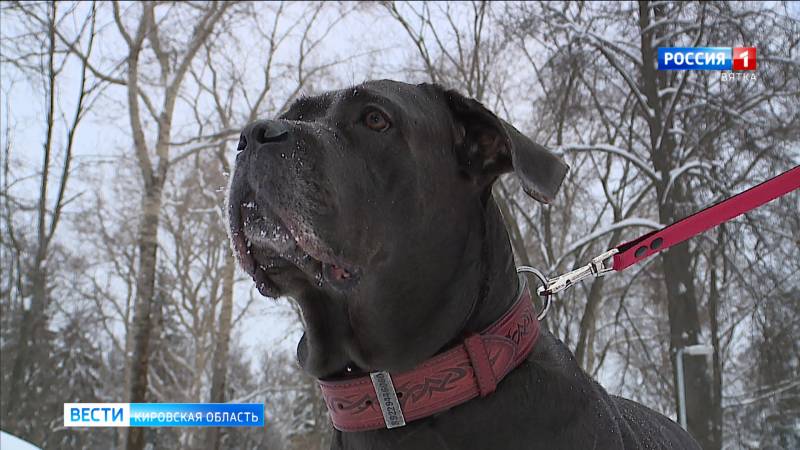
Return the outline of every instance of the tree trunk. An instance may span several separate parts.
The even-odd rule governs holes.
[[[604,278],[596,278],[591,281],[591,285],[589,293],[580,322],[578,339],[575,351],[575,356],[578,363],[586,372],[591,373],[593,369],[591,366],[592,355],[593,351],[590,337],[594,334],[595,328],[597,306],[603,298],[602,294],[602,290],[604,283]]]
[[[591,373],[593,370],[592,363],[593,359],[591,342],[594,336],[596,319],[596,311],[599,304],[603,299],[603,295],[604,278],[600,277],[592,279],[590,289],[586,304],[580,321],[578,341],[576,345],[575,354],[576,359],[585,371]],[[608,247],[619,241],[620,231],[615,231],[611,237]]]
[[[131,372],[130,403],[146,403],[148,382],[148,368],[150,353],[151,309],[155,290],[155,282],[157,245],[157,235],[162,198],[163,178],[154,178],[152,184],[145,186],[142,203],[143,216],[139,228],[138,238],[139,248],[139,260],[136,301],[132,326],[134,335],[134,352],[132,357]],[[142,428],[129,428],[127,443],[127,450],[135,450],[144,448],[144,434]]]
[[[651,160],[661,179],[655,181],[657,198],[664,199],[659,204],[659,221],[668,224],[678,219],[675,205],[690,204],[692,200],[680,183],[675,183],[668,197],[664,195],[674,163],[673,158],[677,151],[673,134],[662,131],[672,129],[672,118],[666,116],[658,91],[669,83],[668,75],[656,72],[657,50],[653,45],[654,39],[663,27],[651,27],[650,9],[658,21],[665,18],[666,12],[663,5],[653,5],[643,0],[639,5],[639,22],[641,33],[642,74],[643,92],[652,113],[642,112],[648,122],[651,151]],[[701,331],[698,309],[698,300],[695,289],[688,241],[661,252],[661,261],[667,293],[670,331],[670,345],[674,369],[676,365],[675,357],[677,350],[689,345],[697,344]],[[687,424],[690,432],[706,450],[719,448],[713,437],[712,387],[705,357],[684,355]],[[677,386],[677,372],[673,370],[674,385]],[[677,404],[678,394],[676,389],[674,396]]]
[[[662,253],[662,265],[667,292],[670,329],[670,346],[673,357],[673,368],[676,364],[674,357],[678,349],[698,343],[701,330],[699,320],[697,298],[693,283],[693,277],[690,271],[691,259],[687,243],[683,243]],[[684,355],[685,386],[686,409],[688,429],[704,449],[720,448],[714,441],[712,427],[713,409],[712,388],[705,356],[694,356]],[[672,215],[660,214],[663,222]],[[674,373],[676,387],[678,373]],[[677,390],[675,394],[677,406]]]
[[[34,365],[34,355],[40,350],[37,342],[42,338],[47,325],[46,311],[47,291],[47,279],[46,262],[49,251],[49,242],[52,235],[47,233],[47,196],[55,122],[56,94],[56,72],[55,65],[56,45],[55,40],[56,4],[52,4],[48,11],[48,27],[47,31],[49,47],[47,49],[46,98],[47,105],[46,122],[46,134],[43,149],[43,159],[39,195],[37,202],[37,238],[36,251],[32,265],[30,277],[31,289],[31,299],[29,308],[25,308],[23,302],[19,334],[17,338],[17,346],[9,382],[7,405],[14,405],[19,401],[20,395],[30,389],[26,380],[28,372]],[[13,430],[17,424],[13,406],[6,409],[7,415],[4,421],[7,429]],[[54,230],[58,219],[53,217],[51,226]]]
[[[8,396],[5,400],[6,406],[6,416],[3,421],[4,429],[13,430],[17,429],[17,415],[13,406],[20,400],[20,394],[30,390],[27,381],[29,369],[34,367],[35,354],[40,351],[38,342],[44,335],[47,321],[45,316],[46,290],[47,278],[40,262],[32,271],[30,279],[32,285],[31,304],[27,310],[23,308],[20,320],[20,328],[11,375],[9,382]]]
[[[722,398],[722,365],[720,357],[720,333],[719,328],[718,313],[720,301],[720,295],[718,285],[718,271],[716,267],[717,257],[717,251],[712,251],[710,262],[711,267],[710,274],[710,282],[709,305],[710,327],[713,351],[713,383],[712,426],[713,438],[717,448],[722,448],[722,425],[723,421]],[[723,224],[718,233],[717,247],[722,254],[722,264],[725,264],[724,234],[725,230]],[[723,284],[725,278],[723,268]]]
[[[216,345],[212,363],[212,376],[210,398],[210,403],[221,403],[225,401],[226,378],[227,372],[231,329],[232,325],[233,293],[235,261],[231,251],[226,253],[223,280],[222,302],[219,319],[219,326]],[[221,433],[220,427],[211,427],[207,429],[206,440],[207,448],[220,449]]]

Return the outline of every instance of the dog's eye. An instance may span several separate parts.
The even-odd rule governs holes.
[[[378,110],[373,109],[368,111],[364,117],[364,121],[366,126],[372,130],[380,132],[388,129],[391,125],[388,119],[385,114]]]

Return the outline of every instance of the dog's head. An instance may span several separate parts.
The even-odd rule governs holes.
[[[514,129],[477,102],[432,84],[414,85],[384,80],[298,100],[279,118],[251,123],[242,131],[229,197],[229,216],[232,240],[239,261],[265,297],[290,296],[300,304],[306,332],[298,347],[299,362],[310,373],[319,377],[334,375],[350,364],[365,370],[404,370],[435,353],[460,331],[473,305],[452,294],[452,284],[479,264],[466,251],[482,238],[484,207],[495,178],[514,169],[526,191],[541,201],[549,201],[555,194],[568,168],[561,160]]]

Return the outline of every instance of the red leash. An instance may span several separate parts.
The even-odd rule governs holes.
[[[800,165],[756,186],[706,208],[661,229],[649,233],[628,242],[621,244],[593,259],[590,264],[560,276],[550,279],[543,279],[544,285],[537,290],[540,295],[549,296],[569,288],[576,282],[591,276],[602,276],[611,271],[620,271],[670,247],[680,243],[718,225],[793,191],[800,187]],[[606,261],[613,256],[613,263],[610,267],[605,265]]]
[[[361,431],[400,427],[412,421],[427,417],[473,399],[491,394],[501,380],[530,354],[538,338],[540,329],[538,320],[546,314],[553,295],[590,276],[601,276],[613,270],[620,271],[648,257],[800,187],[800,165],[779,176],[692,215],[664,228],[618,246],[593,259],[589,265],[552,279],[529,267],[520,267],[517,271],[534,273],[544,285],[537,291],[546,298],[546,306],[537,318],[526,283],[522,281],[520,292],[514,306],[499,319],[480,333],[467,336],[461,344],[445,352],[428,359],[412,370],[402,373],[374,372],[369,375],[318,381],[334,427],[343,431]],[[606,261],[613,257],[613,266],[605,266]]]

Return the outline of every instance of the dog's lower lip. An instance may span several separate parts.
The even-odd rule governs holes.
[[[269,278],[267,273],[260,267],[257,267],[253,274],[253,279],[260,294],[266,297],[276,297],[279,295],[279,291],[277,287]]]
[[[290,226],[278,215],[268,209],[259,208],[252,195],[247,195],[239,210],[243,225],[240,233],[248,254],[253,253],[256,267],[265,275],[274,276],[294,267],[305,272],[319,283],[325,282],[338,289],[350,289],[359,278],[360,271],[351,265],[342,262],[340,258],[331,255],[315,247],[307,250],[303,239],[299,239]]]
[[[345,268],[334,264],[329,264],[329,271],[331,272],[331,276],[336,279],[341,280],[345,280],[351,278],[352,274]]]
[[[322,274],[328,283],[340,289],[345,289],[353,287],[358,280],[360,272],[354,268],[337,264],[323,263],[322,268]]]
[[[276,274],[288,267],[290,265],[289,262],[281,258],[272,258],[262,264],[259,264],[259,268],[263,271],[268,274]]]
[[[254,265],[252,275],[260,294],[270,297],[276,297],[277,289],[270,279],[292,270],[299,270],[305,273],[321,287],[323,283],[339,291],[347,291],[356,285],[360,277],[360,270],[352,266],[345,265],[340,262],[334,263],[319,261],[304,251],[300,245],[296,245],[293,251],[283,254],[274,253],[271,248],[253,244],[247,236],[243,236],[244,244],[247,248],[247,256],[254,258]]]

